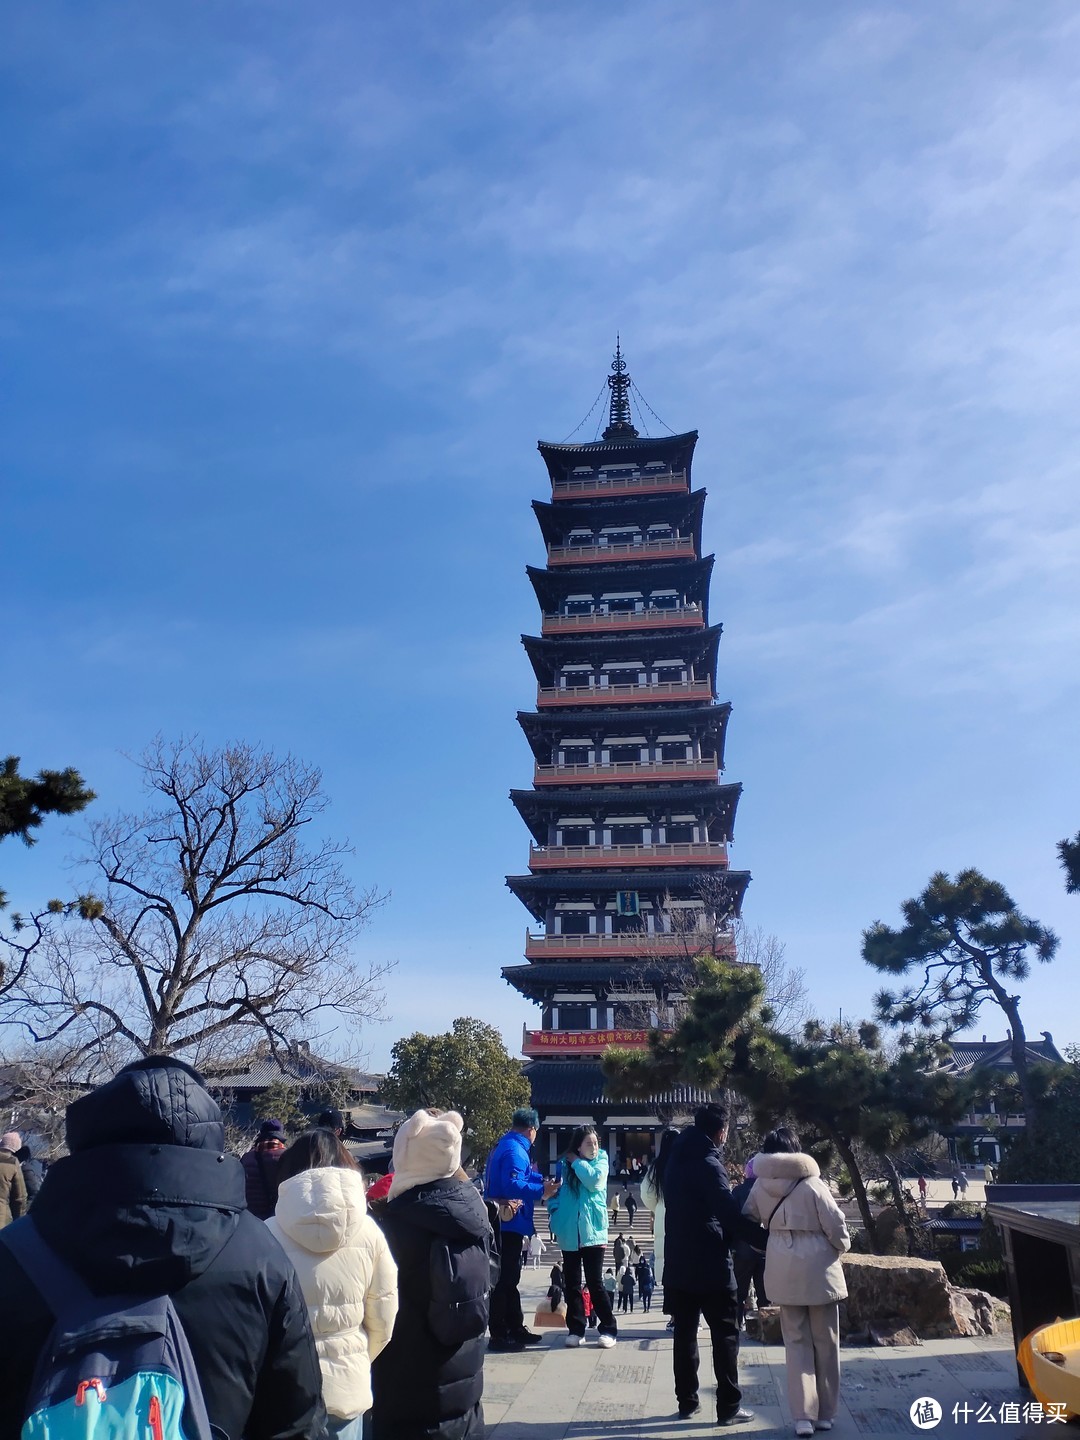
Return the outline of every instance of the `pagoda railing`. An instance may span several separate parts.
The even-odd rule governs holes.
[[[734,938],[708,932],[670,933],[631,932],[620,934],[554,935],[534,934],[526,930],[525,958],[539,960],[623,958],[637,956],[670,958],[679,957],[692,958],[703,953],[731,957],[735,954]]]
[[[613,494],[627,493],[636,494],[678,492],[685,492],[688,488],[686,472],[661,471],[653,474],[641,474],[630,476],[572,476],[554,480],[552,484],[552,498],[574,497],[579,498],[598,498]]]
[[[547,546],[548,564],[552,566],[600,562],[608,563],[626,559],[642,559],[697,558],[693,538],[682,534],[675,534],[664,538],[648,539],[635,542],[622,542],[606,544]]]
[[[672,779],[685,780],[715,780],[719,772],[718,759],[705,757],[697,759],[653,760],[634,762],[590,763],[578,763],[551,765],[536,764],[534,772],[534,785],[560,784],[588,781],[595,783]]]
[[[529,870],[557,868],[584,868],[593,867],[634,868],[642,866],[692,864],[726,866],[728,862],[727,842],[662,842],[658,843],[602,846],[576,845],[530,846]]]
[[[572,615],[556,614],[542,616],[541,634],[596,632],[704,626],[703,607],[695,603],[669,608],[655,608],[639,611],[620,611]]]
[[[619,684],[602,687],[539,687],[537,693],[537,707],[596,705],[627,703],[644,703],[674,699],[689,700],[712,700],[712,682],[708,679],[695,679],[687,681],[663,681],[637,685]]]

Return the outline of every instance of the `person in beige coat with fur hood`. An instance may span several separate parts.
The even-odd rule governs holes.
[[[371,1364],[389,1342],[398,1308],[397,1268],[381,1230],[367,1213],[363,1176],[339,1139],[328,1129],[316,1129],[300,1135],[278,1161],[278,1190],[275,1214],[265,1223],[295,1268],[308,1309],[322,1376],[323,1394],[331,1440],[360,1440],[365,1427],[362,1418],[372,1407]]]
[[[840,1258],[851,1246],[845,1218],[811,1157],[800,1152],[798,1136],[783,1126],[766,1135],[761,1153],[752,1159],[756,1180],[743,1211],[769,1229],[765,1269],[765,1287],[772,1302],[779,1305],[786,1360],[788,1395],[798,1437],[811,1436],[816,1430],[831,1431],[839,1403],[839,1330],[838,1301],[848,1295]]]

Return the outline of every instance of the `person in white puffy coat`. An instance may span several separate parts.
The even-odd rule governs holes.
[[[371,1363],[390,1340],[398,1306],[397,1269],[382,1231],[367,1213],[363,1176],[339,1140],[329,1130],[313,1130],[300,1136],[279,1160],[276,1213],[266,1223],[295,1268],[308,1309],[320,1365],[329,1433],[336,1440],[360,1440],[364,1415],[372,1406]]]
[[[811,1436],[815,1430],[831,1430],[838,1409],[840,1376],[838,1301],[848,1295],[840,1258],[851,1246],[846,1221],[812,1157],[800,1152],[798,1138],[788,1127],[779,1127],[764,1138],[763,1152],[752,1159],[755,1182],[743,1210],[769,1230],[764,1281],[770,1301],[780,1306],[789,1398],[797,1436]]]

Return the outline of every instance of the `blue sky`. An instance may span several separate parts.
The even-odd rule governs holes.
[[[505,796],[531,780],[530,754],[513,718],[534,690],[518,635],[538,625],[523,567],[544,554],[528,502],[546,490],[536,439],[563,440],[593,402],[619,329],[636,383],[671,428],[701,430],[694,478],[709,489],[704,541],[717,555],[712,612],[725,623],[718,687],[734,704],[726,775],[743,783],[735,863],[754,872],[745,915],[784,940],[823,1014],[868,1012],[875,982],[859,959],[860,930],[921,888],[935,868],[983,867],[1064,938],[1060,958],[1024,987],[1027,1028],[1078,1041],[1080,899],[1065,896],[1053,846],[1080,827],[1077,743],[1080,637],[1080,18],[1071,4],[680,3],[416,3],[44,4],[6,13],[0,110],[7,146],[2,244],[5,492],[4,745],[30,768],[76,763],[100,794],[99,812],[134,802],[132,754],[158,732],[256,740],[321,765],[333,803],[327,828],[356,844],[355,877],[393,892],[367,932],[362,955],[395,961],[386,1022],[358,1040],[378,1066],[396,1037],[471,1013],[500,1024],[514,1049],[536,1012],[500,981],[500,966],[519,961],[527,917],[502,880],[525,867],[528,835]],[[23,907],[76,883],[63,866],[77,843],[55,824],[31,853],[3,847],[4,886]]]

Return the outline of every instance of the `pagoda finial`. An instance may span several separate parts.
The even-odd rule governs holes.
[[[617,332],[617,343],[612,365],[612,372],[607,379],[611,392],[609,424],[603,433],[604,440],[621,437],[636,438],[640,432],[633,426],[629,397],[630,378],[625,361],[621,353],[621,337]]]

